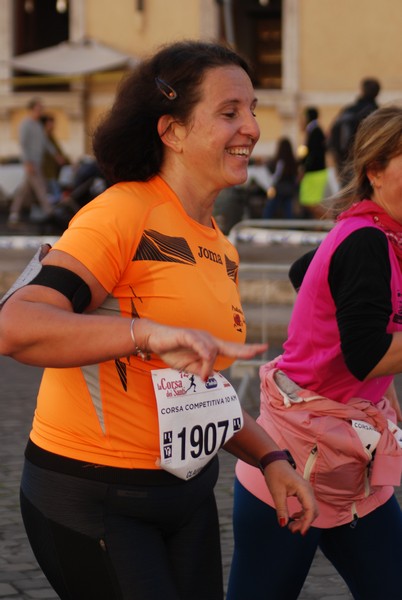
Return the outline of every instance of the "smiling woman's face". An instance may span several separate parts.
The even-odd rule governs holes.
[[[255,93],[250,79],[242,68],[235,66],[213,68],[207,72],[201,85],[201,98],[194,110],[190,124],[186,127],[182,145],[182,158],[188,167],[189,176],[194,178],[209,189],[219,190],[229,186],[244,183],[247,179],[247,169],[251,153],[260,135],[254,112],[256,105]]]

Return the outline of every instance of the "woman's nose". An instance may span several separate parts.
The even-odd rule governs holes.
[[[248,136],[255,142],[259,139],[260,135],[260,129],[258,124],[254,116],[251,114],[246,117],[242,126],[241,131],[244,134]]]

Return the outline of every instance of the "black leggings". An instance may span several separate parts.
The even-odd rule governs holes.
[[[26,460],[21,485],[21,511],[29,540],[38,562],[50,583],[62,600],[223,600],[223,591],[218,516],[213,490],[219,471],[218,460],[214,459],[195,479],[176,485],[122,485],[89,480],[41,468]]]

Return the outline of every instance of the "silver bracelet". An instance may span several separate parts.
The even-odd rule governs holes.
[[[136,319],[137,318],[133,318],[131,321],[130,326],[130,333],[135,349],[133,353],[134,356],[140,357],[143,361],[147,361],[150,360],[151,356],[149,352],[137,346],[134,333],[134,323]]]

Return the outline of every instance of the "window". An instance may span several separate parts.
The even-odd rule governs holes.
[[[227,39],[228,26],[227,19],[231,18],[233,31],[234,43],[237,50],[246,57],[253,66],[255,77],[254,84],[258,87],[268,89],[282,89],[282,0],[231,0],[230,4],[231,8],[229,18],[227,10],[222,6],[221,13],[222,29]]]
[[[14,0],[14,15],[13,19],[14,27],[13,35],[14,45],[14,56],[31,52],[55,45],[69,39],[69,21],[68,0]],[[13,86],[19,90],[35,90],[39,88],[33,82],[28,85],[20,86]],[[21,71],[15,71],[16,77],[28,76],[34,79],[35,75]],[[65,84],[61,86],[59,84],[56,89],[65,89]],[[50,89],[55,89],[53,84]],[[45,86],[40,86],[42,90]]]

